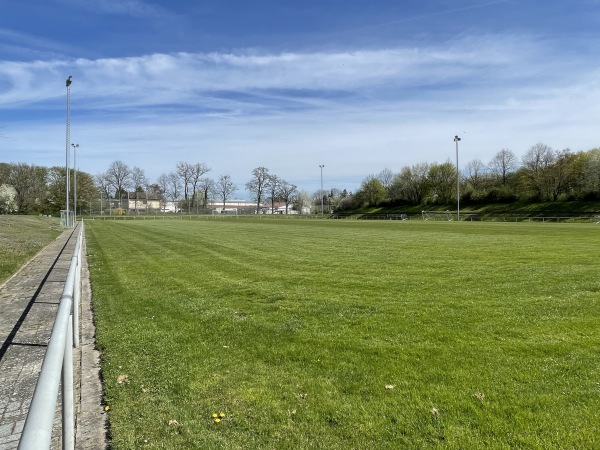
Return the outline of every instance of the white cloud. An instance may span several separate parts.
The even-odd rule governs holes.
[[[161,17],[167,14],[167,10],[153,3],[139,0],[96,0],[92,1],[82,0],[58,0],[84,10],[88,10],[94,12],[114,15],[127,16],[136,18],[153,17]]]
[[[424,47],[402,47],[352,51],[272,54],[264,52],[157,54],[130,58],[80,59],[74,61],[0,62],[0,110],[20,111],[23,107],[56,110],[56,119],[41,124],[32,120],[8,126],[3,146],[44,165],[62,164],[60,155],[64,148],[64,80],[72,73],[73,141],[81,144],[81,168],[92,173],[100,172],[116,159],[144,168],[152,179],[173,168],[178,160],[205,162],[214,169],[212,175],[231,174],[241,191],[253,167],[263,165],[289,181],[316,190],[319,164],[326,164],[327,179],[338,184],[332,187],[356,189],[364,177],[388,167],[393,170],[421,161],[440,162],[453,157],[453,135],[462,133],[461,160],[466,162],[476,157],[486,162],[504,146],[520,154],[540,140],[556,148],[569,147],[578,150],[596,146],[600,88],[596,63],[566,55],[554,55],[544,43],[530,36],[482,35]],[[0,148],[0,160],[15,161],[4,152]]]
[[[138,104],[195,103],[199,95],[219,91],[243,92],[261,95],[261,91],[293,90],[296,101],[302,92],[335,90],[357,92],[383,91],[386,97],[395,96],[398,89],[418,89],[451,83],[462,84],[472,82],[490,84],[493,80],[520,79],[529,75],[532,64],[542,64],[542,58],[534,62],[530,58],[536,47],[535,43],[512,37],[483,36],[478,39],[463,39],[445,47],[397,48],[348,52],[259,54],[245,53],[199,53],[159,54],[137,57],[90,60],[82,58],[72,62],[53,61],[26,63],[0,63],[0,74],[12,80],[13,88],[3,94],[2,103],[42,101],[62,94],[55,85],[58,77],[66,79],[66,74],[74,74],[74,89],[78,89],[79,95],[88,99],[113,97],[117,100],[125,99],[133,108]]]

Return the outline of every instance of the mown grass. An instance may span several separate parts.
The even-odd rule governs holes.
[[[599,225],[429,222],[288,221],[228,218],[224,220],[87,222],[87,239],[98,337],[103,359],[103,374],[114,449],[151,448],[255,449],[538,448],[599,448],[595,424],[600,406],[599,327],[600,312],[598,266],[600,235]],[[219,425],[210,416],[214,412],[227,414]]]
[[[33,216],[0,215],[0,285],[12,275],[28,260],[58,236],[61,232],[58,219],[45,217]]]

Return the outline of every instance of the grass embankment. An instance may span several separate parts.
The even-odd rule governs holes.
[[[519,202],[504,204],[461,204],[461,211],[464,215],[463,220],[468,220],[468,214],[477,214],[482,218],[492,219],[501,216],[538,217],[587,217],[600,215],[600,202],[588,201],[558,201],[556,202],[534,203]],[[347,214],[405,214],[419,216],[422,210],[443,211],[456,211],[456,204],[448,205],[407,205],[385,206],[362,209]]]
[[[88,222],[87,237],[98,335],[114,448],[207,449],[255,449],[540,448],[599,448],[596,419],[600,408],[600,368],[598,361],[600,308],[598,271],[599,225],[430,222],[398,222],[259,220],[229,218],[224,220]],[[213,421],[211,413],[226,413],[220,424]]]
[[[53,218],[31,216],[0,215],[0,285],[21,267],[24,263],[56,238],[60,234],[59,219]]]

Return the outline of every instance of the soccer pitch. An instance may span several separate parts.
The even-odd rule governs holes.
[[[106,398],[109,411],[113,449],[150,448],[288,449],[507,448],[592,448],[600,446],[595,428],[600,404],[600,279],[598,275],[600,228],[595,224],[504,223],[393,221],[389,222],[231,218],[211,220],[86,221],[87,247]],[[218,424],[211,415],[226,414]]]

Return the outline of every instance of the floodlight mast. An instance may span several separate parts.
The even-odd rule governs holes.
[[[74,164],[73,163],[74,171],[74,221],[76,221],[77,211],[77,173],[76,154],[76,150],[79,146],[79,144],[70,144],[73,148]]]
[[[458,148],[458,142],[462,139],[456,135],[455,134],[454,140],[456,147],[456,164],[457,180],[456,184],[457,200],[457,221],[461,220],[460,219],[460,191],[459,182],[460,178],[459,169]]]
[[[68,227],[71,227],[70,216],[70,207],[69,203],[70,191],[70,175],[69,171],[70,144],[70,87],[72,83],[72,76],[70,75],[66,81],[66,166],[65,164],[66,172],[66,221],[65,225]]]
[[[321,179],[321,194],[320,192],[321,198],[321,218],[323,218],[324,203],[323,194],[324,196],[323,185],[323,168],[326,166],[322,165],[319,165],[320,169]]]

